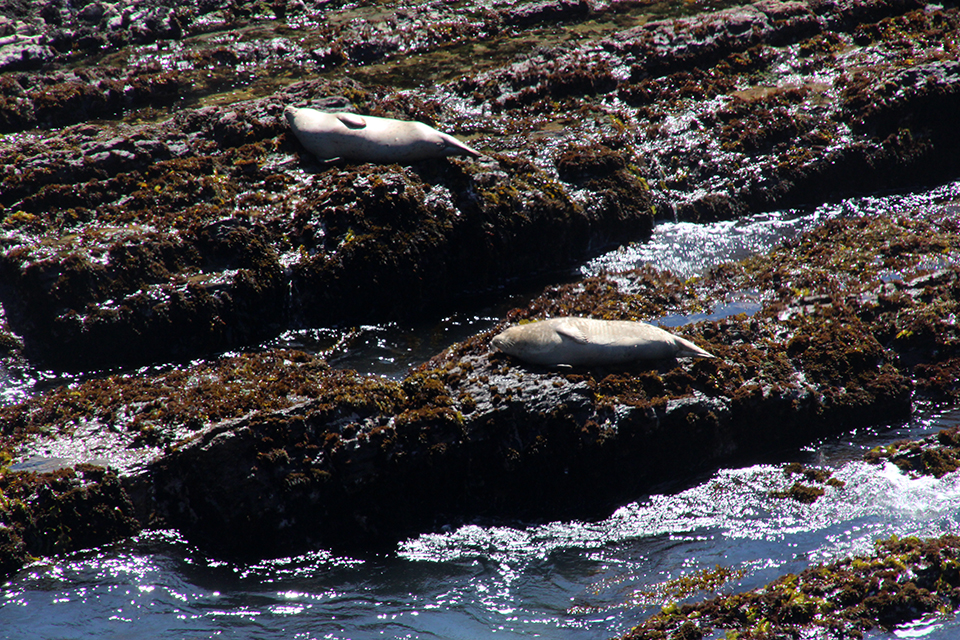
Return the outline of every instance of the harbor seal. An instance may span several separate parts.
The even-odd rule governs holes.
[[[638,360],[683,357],[713,358],[714,356],[689,341],[650,324],[634,321],[610,321],[578,317],[561,317],[510,327],[492,339],[490,346],[529,363],[547,366],[565,365],[584,366],[619,364]]]
[[[312,153],[324,162],[342,159],[366,162],[387,163],[407,163],[425,159],[461,155],[480,157],[480,153],[451,136],[420,122],[406,121],[340,112],[326,112],[313,109],[288,106],[284,111],[285,118],[299,141]]]

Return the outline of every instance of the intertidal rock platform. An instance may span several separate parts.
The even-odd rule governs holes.
[[[34,556],[67,552],[123,538],[145,527],[176,527],[191,541],[229,556],[260,557],[325,546],[367,549],[458,522],[598,517],[658,485],[678,486],[722,464],[765,459],[855,428],[907,418],[919,397],[954,404],[960,391],[960,351],[955,320],[960,289],[960,210],[955,203],[897,216],[839,218],[769,252],[688,279],[651,267],[579,279],[571,270],[610,247],[647,238],[657,220],[705,222],[785,207],[814,206],[850,195],[930,186],[960,176],[959,8],[910,0],[765,0],[699,12],[645,1],[426,2],[414,7],[333,2],[157,2],[0,3],[0,353],[7,369],[38,367],[79,375],[73,383],[38,385],[32,396],[0,409],[0,572],[13,572]],[[285,331],[421,318],[547,282],[561,282],[506,314],[497,326],[450,347],[396,380],[331,367],[320,354],[261,346]],[[490,338],[509,324],[563,315],[629,320],[692,319],[675,330],[715,355],[715,359],[572,369],[531,367],[489,349]],[[426,160],[409,164],[320,163],[299,144],[281,117],[288,104],[421,121],[466,141],[483,157]],[[906,469],[948,473],[956,453],[922,442],[874,452]],[[890,554],[941,553],[937,542],[893,543]],[[816,574],[785,585],[809,600],[821,597]],[[709,315],[728,302],[750,300],[750,314]],[[681,618],[667,618],[649,637],[685,632]],[[908,610],[957,604],[950,596]]]
[[[959,220],[939,210],[919,219],[855,219],[832,222],[766,255],[724,265],[688,282],[650,267],[549,288],[525,308],[512,311],[500,326],[451,347],[398,381],[329,368],[322,360],[297,351],[272,351],[225,357],[152,375],[119,374],[58,388],[1,411],[7,446],[23,455],[115,469],[142,526],[175,526],[192,539],[230,554],[286,553],[316,545],[378,545],[418,531],[475,518],[539,520],[601,516],[638,493],[738,460],[761,458],[859,427],[907,417],[918,394],[947,401],[957,394],[956,376],[944,381],[960,360],[954,315],[960,294],[957,266],[931,268],[931,258],[955,263]],[[710,308],[720,292],[746,291],[759,288],[757,312],[692,323],[675,330],[718,356],[713,359],[666,361],[611,367],[548,369],[526,365],[488,347],[490,338],[505,324],[543,316],[576,315],[624,319],[696,314]]]
[[[956,58],[957,8],[903,0],[846,0],[838,2],[766,2],[653,21],[657,6],[631,2],[499,3],[454,8],[440,2],[401,12],[386,6],[357,13],[347,5],[183,3],[11,6],[2,25],[0,125],[9,134],[0,140],[0,268],[5,322],[31,360],[75,370],[182,360],[260,342],[290,327],[395,320],[457,305],[470,294],[568,269],[605,247],[648,236],[655,215],[695,221],[728,218],[775,207],[815,204],[847,194],[936,183],[958,174],[960,71]],[[483,159],[426,161],[409,165],[318,165],[291,135],[280,114],[290,104],[421,120],[460,137],[487,155]]]

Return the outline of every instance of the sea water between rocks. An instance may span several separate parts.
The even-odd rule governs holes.
[[[0,600],[0,638],[332,638],[532,638],[593,639],[617,637],[665,605],[710,594],[677,594],[670,580],[724,567],[736,576],[720,588],[723,593],[751,589],[815,563],[871,551],[874,541],[894,535],[937,536],[960,530],[960,474],[913,480],[892,467],[865,464],[861,454],[875,446],[904,438],[914,439],[960,424],[960,410],[920,404],[909,421],[859,430],[736,468],[722,468],[637,498],[601,521],[538,524],[479,522],[402,541],[391,552],[363,557],[342,557],[321,549],[301,556],[240,564],[202,553],[174,531],[147,531],[127,541],[62,557],[41,559],[9,579]],[[649,262],[689,277],[724,261],[759,251],[833,217],[856,214],[902,215],[960,200],[960,182],[923,193],[852,199],[808,211],[786,211],[710,225],[661,223],[650,242],[622,247],[584,264],[581,273],[614,272]],[[334,365],[395,377],[454,342],[493,325],[505,309],[525,303],[521,293],[495,306],[462,311],[431,323],[358,328],[347,347],[335,354]],[[829,488],[817,502],[807,505],[770,496],[792,484],[783,467],[793,461],[829,469],[845,486]],[[868,638],[960,638],[960,621],[938,615]],[[2,371],[0,397],[8,403],[28,395],[55,375],[37,371]],[[322,328],[283,335],[273,343],[318,348],[341,338]],[[749,291],[703,317],[751,311]],[[675,326],[691,318],[663,318],[664,325]]]

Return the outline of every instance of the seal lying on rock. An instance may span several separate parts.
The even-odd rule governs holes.
[[[367,162],[388,163],[406,163],[425,159],[462,155],[478,157],[480,153],[449,135],[438,131],[423,123],[360,115],[342,112],[333,113],[307,108],[297,108],[289,106],[284,111],[285,117],[297,138],[309,151],[324,161],[343,159]]]
[[[494,337],[490,343],[496,349],[530,363],[547,366],[562,365],[608,365],[646,359],[661,359],[679,357],[693,357],[710,358],[715,357],[691,342],[647,323],[632,321],[610,321],[577,317],[560,317],[511,327]]]

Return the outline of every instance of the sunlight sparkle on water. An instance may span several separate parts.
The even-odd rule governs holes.
[[[771,499],[771,493],[793,484],[780,467],[763,465],[720,471],[703,484],[674,495],[654,495],[621,508],[601,523],[559,522],[522,529],[468,525],[446,534],[427,534],[400,544],[401,555],[412,560],[443,562],[473,558],[496,561],[503,566],[518,566],[548,558],[550,554],[570,548],[602,550],[613,544],[667,536],[691,545],[706,542],[721,547],[725,553],[734,554],[740,540],[776,544],[784,549],[796,548],[796,553],[788,553],[780,560],[791,560],[798,555],[809,554],[811,560],[826,561],[851,551],[861,552],[869,549],[874,539],[905,531],[915,535],[937,535],[960,528],[960,475],[954,474],[941,479],[905,477],[894,465],[871,465],[861,462],[849,462],[836,469],[833,476],[846,484],[842,488],[826,487],[826,496],[809,506],[789,499]]]
[[[947,628],[941,615],[927,615],[915,621],[902,625],[893,631],[893,635],[897,638],[912,640],[923,638],[931,638],[937,634],[937,632]]]
[[[652,598],[649,608],[631,606],[639,593],[654,592],[674,579],[719,566],[743,572],[725,587],[748,590],[815,563],[871,551],[876,540],[895,535],[935,536],[960,530],[960,472],[937,479],[908,477],[891,465],[875,466],[859,461],[866,449],[902,438],[917,438],[960,423],[960,411],[941,411],[917,402],[918,411],[909,424],[880,426],[809,445],[793,455],[831,470],[844,487],[825,487],[825,496],[809,506],[770,496],[794,483],[779,463],[720,470],[684,489],[641,497],[602,520],[559,522],[530,526],[483,526],[475,523],[417,537],[399,544],[395,554],[350,559],[324,550],[248,564],[205,555],[174,531],[151,531],[120,544],[35,563],[9,579],[0,602],[0,627],[8,638],[165,637],[349,638],[359,640],[388,637],[463,639],[495,635],[513,640],[541,636],[565,640],[594,640],[622,634],[661,605]],[[677,270],[686,274],[808,223],[833,216],[888,211],[937,216],[942,202],[960,199],[959,182],[925,194],[848,200],[807,213],[762,216],[705,228],[729,239],[704,236],[689,226],[662,224],[653,243],[682,257]],[[478,323],[494,323],[502,312],[452,318],[422,333],[419,327],[392,337],[376,326],[359,334],[380,357],[402,360],[410,353],[435,353],[438,345],[476,332]],[[910,638],[937,640],[960,637],[960,623],[948,616],[938,616],[867,636],[871,640]],[[630,268],[638,253],[622,262],[593,262],[585,268]],[[704,263],[689,257],[701,249],[708,257]]]
[[[727,221],[697,224],[682,222],[658,222],[649,242],[633,242],[596,258],[580,268],[583,276],[593,276],[602,272],[620,272],[648,264],[660,269],[668,270],[681,277],[699,275],[724,262],[740,259],[755,253],[768,250],[782,240],[811,229],[832,218],[862,215],[877,216],[881,215],[938,216],[943,206],[955,206],[960,199],[960,181],[946,184],[928,191],[902,194],[859,196],[821,205],[810,211],[793,209],[764,213]]]

